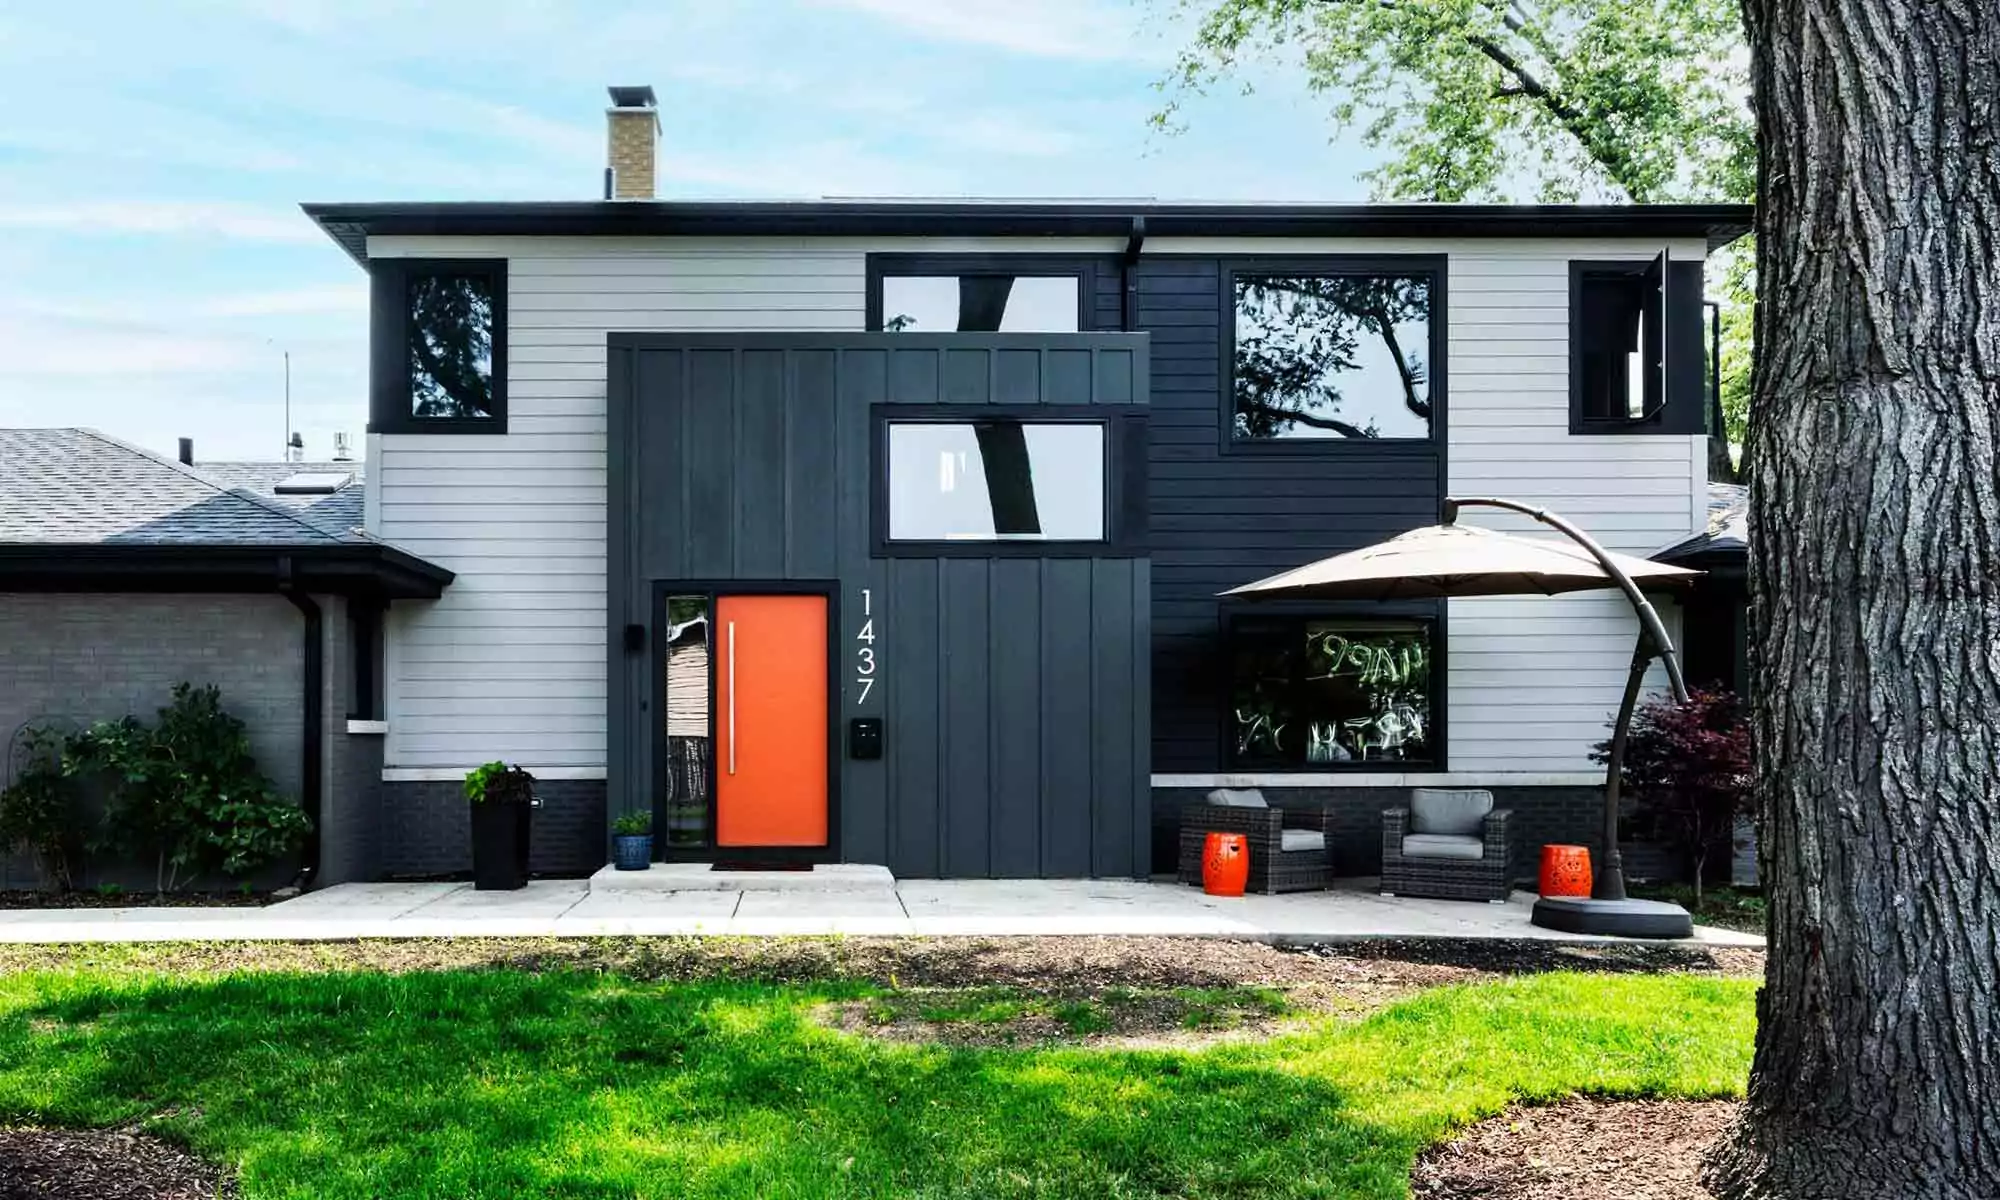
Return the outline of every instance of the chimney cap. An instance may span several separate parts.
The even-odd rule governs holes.
[[[657,99],[652,86],[612,86],[607,88],[613,107],[628,109],[652,109],[657,107]]]

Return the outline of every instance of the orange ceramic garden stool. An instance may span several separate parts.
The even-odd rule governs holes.
[[[1585,846],[1552,844],[1543,846],[1539,880],[1539,892],[1542,897],[1588,897],[1592,894],[1593,876],[1589,850]]]
[[[1207,894],[1222,896],[1243,896],[1246,889],[1249,866],[1249,852],[1246,837],[1240,833],[1210,832],[1205,839],[1202,859],[1204,889]]]

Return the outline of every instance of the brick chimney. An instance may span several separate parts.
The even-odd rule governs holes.
[[[608,89],[612,104],[608,111],[608,145],[605,198],[621,200],[652,200],[655,196],[657,147],[660,131],[656,96],[651,86],[613,87]]]

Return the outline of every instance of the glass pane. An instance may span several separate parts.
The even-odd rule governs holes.
[[[896,422],[889,425],[889,537],[894,540],[961,540],[1098,541],[1104,539],[1104,426],[1092,423],[1061,424],[990,421],[963,423]]]
[[[1430,284],[1428,278],[1366,275],[1288,276],[1238,276],[1235,283],[1234,436],[1239,439],[1424,438],[1430,437]]]
[[[665,730],[663,782],[665,819],[662,844],[668,847],[706,847],[710,840],[710,812],[711,680],[709,598],[705,595],[677,595],[667,599],[667,627],[663,637]]]
[[[884,277],[881,282],[884,331],[941,332],[1078,332],[1079,280],[1074,276],[1018,276],[990,275]]]
[[[407,345],[412,415],[429,418],[475,418],[492,416],[493,278],[483,275],[420,274],[409,277]]]
[[[1307,768],[1379,761],[1418,762],[1431,760],[1430,626],[1420,623],[1239,619],[1231,627],[1232,750],[1236,764]]]

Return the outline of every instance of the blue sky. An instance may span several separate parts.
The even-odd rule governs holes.
[[[283,352],[291,352],[293,420],[317,458],[341,429],[358,441],[365,421],[366,279],[295,207],[302,200],[591,199],[602,187],[604,85],[650,82],[662,96],[661,197],[928,195],[1362,199],[1364,154],[1331,138],[1324,107],[1284,68],[1265,69],[1248,97],[1231,84],[1188,108],[1189,131],[1169,138],[1150,130],[1153,86],[1185,34],[1165,0],[647,0],[629,4],[575,0],[195,0],[85,4],[19,0],[0,9],[0,389],[0,425],[87,425],[163,451],[193,435],[201,458],[276,458],[282,439]]]

